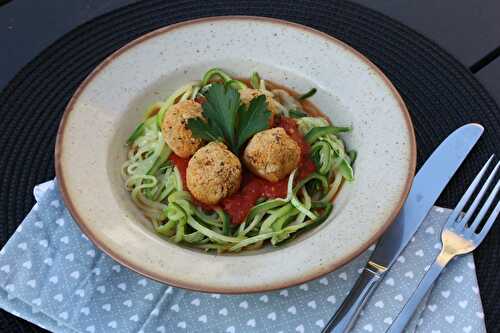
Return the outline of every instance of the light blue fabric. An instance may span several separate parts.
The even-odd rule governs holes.
[[[54,182],[48,182],[35,188],[35,196],[38,202],[0,253],[0,307],[51,331],[92,333],[99,332],[228,332],[319,332],[351,288],[369,255],[370,250],[348,265],[322,278],[293,288],[261,294],[227,296],[186,291],[161,284],[143,277],[121,266],[96,248],[82,233],[66,210]],[[439,232],[449,211],[437,207],[431,213],[415,237],[368,303],[353,332],[384,332],[418,283],[425,270],[439,250]],[[472,256],[466,256],[451,263],[409,327],[409,332],[453,332],[476,333],[485,332],[482,310]]]

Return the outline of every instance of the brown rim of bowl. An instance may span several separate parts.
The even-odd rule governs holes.
[[[397,216],[410,190],[416,167],[416,141],[412,122],[407,108],[402,98],[392,83],[378,67],[362,54],[347,44],[328,34],[300,24],[273,18],[253,16],[215,16],[185,21],[167,26],[150,32],[130,42],[110,55],[97,66],[85,79],[78,88],[65,109],[57,134],[55,149],[55,168],[59,186],[63,199],[69,211],[81,229],[96,246],[122,265],[138,273],[154,280],[174,286],[195,291],[230,294],[253,293],[269,291],[291,287],[320,277],[341,267],[362,253],[382,235]],[[360,59],[370,67],[383,79],[397,100],[405,118],[410,137],[411,157],[406,184],[400,200],[394,208],[390,216],[383,226],[366,242],[343,260],[332,265],[322,267],[317,270],[296,279],[255,288],[233,288],[229,289],[208,287],[201,284],[189,284],[182,281],[166,278],[154,272],[145,270],[130,263],[127,258],[109,249],[105,244],[100,242],[85,224],[68,194],[64,177],[60,158],[62,153],[61,147],[63,139],[63,135],[68,115],[81,93],[93,78],[116,57],[128,49],[140,43],[157,35],[185,26],[202,22],[233,20],[240,20],[263,21],[277,24],[291,26],[319,36],[344,48]]]

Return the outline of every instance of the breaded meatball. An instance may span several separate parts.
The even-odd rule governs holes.
[[[249,88],[245,88],[239,91],[240,95],[240,99],[243,104],[248,105],[249,105],[250,101],[254,98],[261,95],[265,95],[268,107],[268,109],[272,114],[273,116],[280,112],[278,110],[277,102],[273,99],[272,94],[265,94],[263,91]]]
[[[276,182],[290,174],[298,165],[300,160],[301,152],[300,146],[286,133],[284,129],[280,127],[276,127],[255,134],[249,142],[244,151],[243,160],[247,168],[255,174],[263,178],[272,182]]]
[[[162,127],[162,133],[165,141],[176,155],[183,158],[187,158],[195,153],[203,144],[203,140],[194,137],[191,131],[188,127],[188,119],[198,117],[202,117],[202,109],[201,104],[191,100],[186,100],[171,106],[164,116]]]
[[[229,196],[238,190],[240,186],[242,175],[242,167],[239,160],[224,144],[216,142],[211,142],[197,151],[189,161],[187,169],[187,186],[192,195],[199,201],[206,204],[216,204],[222,199]]]

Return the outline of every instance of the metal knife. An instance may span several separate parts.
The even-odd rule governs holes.
[[[363,271],[348,295],[337,311],[324,328],[321,333],[333,332],[337,333],[346,332],[350,330],[363,306],[380,282],[388,269],[392,266],[411,239],[450,180],[483,133],[484,129],[481,125],[472,123],[460,127],[448,136],[434,151],[415,176],[410,192],[397,218],[379,240],[376,247]]]

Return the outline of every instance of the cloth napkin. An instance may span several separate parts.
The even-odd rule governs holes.
[[[0,307],[51,331],[92,333],[101,332],[137,332],[141,333],[192,332],[319,332],[346,296],[365,264],[373,247],[351,263],[321,278],[295,287],[267,293],[234,295],[207,294],[179,289],[153,281],[123,267],[95,247],[80,230],[64,206],[55,180],[37,186],[34,191],[37,203],[0,253]],[[367,304],[354,328],[353,332],[385,332],[416,286],[440,248],[439,233],[450,211],[436,206]],[[475,333],[485,332],[484,319],[472,255],[467,255],[453,261],[444,272],[408,327],[406,332],[452,332]]]

